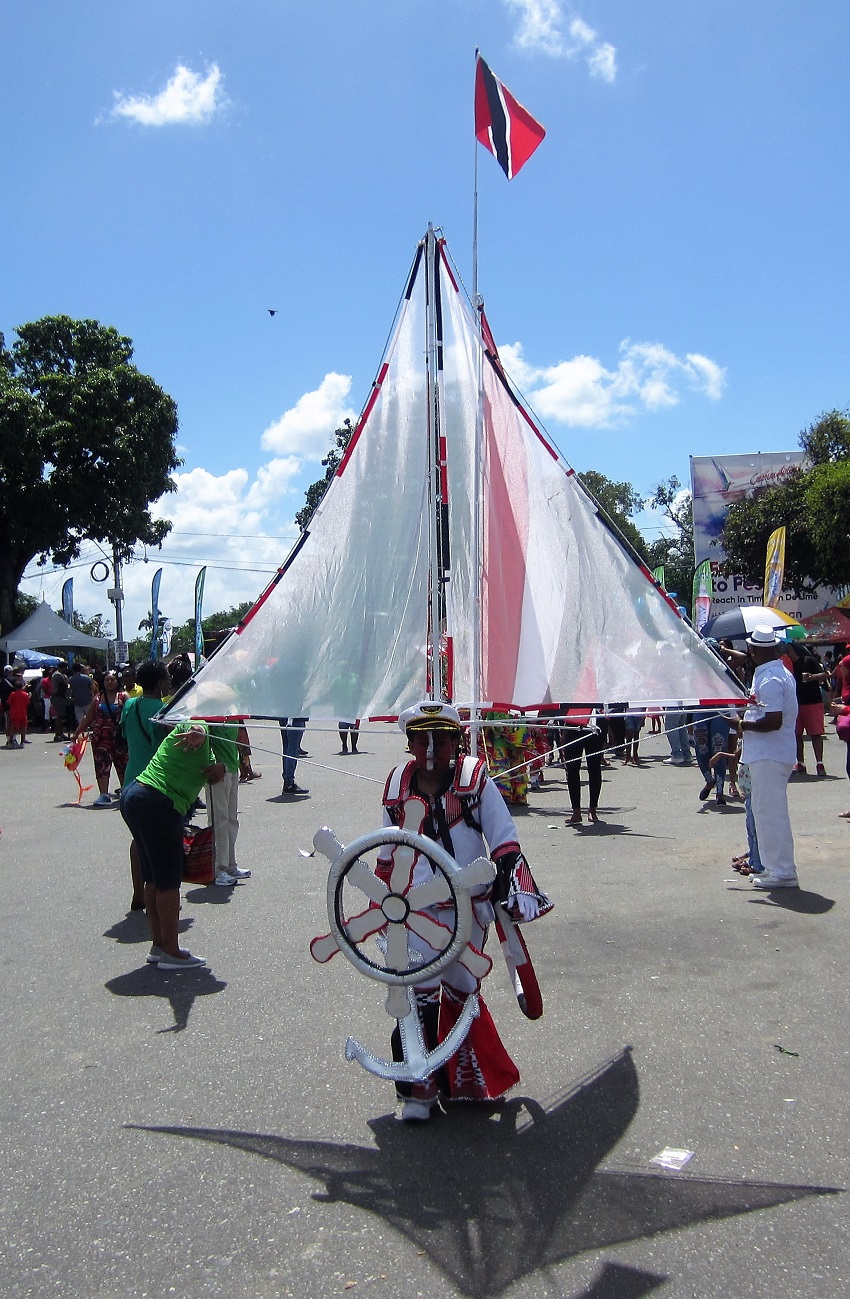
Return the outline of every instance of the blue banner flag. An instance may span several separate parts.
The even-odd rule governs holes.
[[[197,669],[204,660],[203,649],[202,604],[206,567],[202,567],[198,574],[195,586],[195,668]]]
[[[155,572],[152,582],[151,593],[151,621],[152,629],[150,651],[149,656],[152,661],[156,661],[159,656],[159,608],[158,604],[162,567]]]

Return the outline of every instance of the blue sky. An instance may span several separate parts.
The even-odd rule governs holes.
[[[292,519],[342,416],[356,413],[366,398],[417,241],[430,221],[442,227],[468,286],[471,275],[474,48],[548,130],[544,144],[512,183],[480,149],[480,283],[505,362],[568,460],[649,491],[661,477],[688,477],[688,455],[796,449],[798,432],[824,410],[848,405],[848,143],[845,65],[850,15],[846,0],[791,3],[529,0],[314,0],[309,6],[281,0],[76,0],[0,0],[0,151],[3,179],[0,326],[10,343],[17,325],[54,312],[99,319],[133,338],[136,363],[176,398],[180,414],[178,491],[162,505],[175,530],[162,552],[128,568],[125,626],[131,633],[149,606],[151,567],[164,563],[161,608],[178,623],[191,616],[195,572],[207,562],[207,610],[255,597],[295,536]],[[75,606],[85,614],[112,610],[87,573],[98,552],[90,546],[75,576]],[[23,588],[58,606],[63,574],[33,576]]]

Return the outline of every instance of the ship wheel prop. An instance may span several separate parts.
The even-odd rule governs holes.
[[[313,838],[314,847],[331,861],[327,889],[327,906],[331,932],[313,940],[310,946],[313,959],[325,964],[339,951],[365,976],[388,985],[385,1007],[389,1016],[398,1019],[404,1062],[386,1061],[371,1053],[351,1036],[345,1050],[347,1060],[356,1060],[376,1076],[404,1082],[422,1081],[447,1062],[462,1044],[478,1011],[478,995],[471,994],[450,1033],[432,1052],[427,1050],[416,1006],[415,989],[458,961],[479,981],[490,971],[492,961],[470,945],[473,918],[471,890],[491,883],[496,873],[490,860],[482,857],[463,867],[439,844],[402,826],[368,833],[343,846],[329,828],[321,828]],[[371,867],[367,855],[387,846],[392,848],[390,867]],[[423,859],[433,868],[433,878],[413,885],[414,867]],[[422,806],[420,800],[411,800],[405,810],[421,824]],[[369,901],[365,910],[352,912],[350,904],[360,893]],[[427,909],[446,903],[440,909],[441,921]]]

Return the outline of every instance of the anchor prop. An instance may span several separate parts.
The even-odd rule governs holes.
[[[490,971],[492,961],[470,945],[473,915],[470,891],[493,882],[495,872],[491,861],[482,857],[462,868],[441,845],[401,825],[363,835],[344,847],[327,826],[314,835],[313,847],[331,861],[327,890],[327,906],[331,932],[311,941],[311,955],[323,964],[340,951],[364,975],[388,985],[385,1007],[389,1016],[398,1019],[404,1062],[381,1060],[351,1036],[346,1043],[346,1059],[356,1060],[377,1076],[405,1082],[422,1081],[448,1061],[462,1044],[478,1011],[478,997],[471,993],[449,1035],[432,1051],[427,1051],[416,1006],[415,989],[457,960],[479,981]],[[342,902],[346,882],[361,891],[370,902],[365,911],[345,917]],[[378,873],[362,858],[365,853],[384,846],[393,846],[391,866]],[[413,886],[414,866],[423,857],[433,869],[433,878]],[[434,957],[411,951],[407,939],[414,933],[435,951]],[[452,923],[439,922],[426,909],[438,903],[452,904],[444,910]],[[421,801],[411,799],[403,817],[421,823]],[[362,945],[374,937],[382,960],[367,954]]]

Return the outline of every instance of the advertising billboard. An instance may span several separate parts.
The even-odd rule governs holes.
[[[712,617],[734,605],[763,603],[763,580],[748,584],[740,574],[724,576],[718,570],[725,556],[720,539],[729,506],[765,487],[781,484],[802,467],[805,456],[803,451],[742,454],[711,457],[690,457],[693,506],[695,567],[706,560],[710,561],[713,579]],[[798,620],[835,603],[830,588],[822,588],[816,595],[798,599],[785,589],[775,603],[778,608]]]

